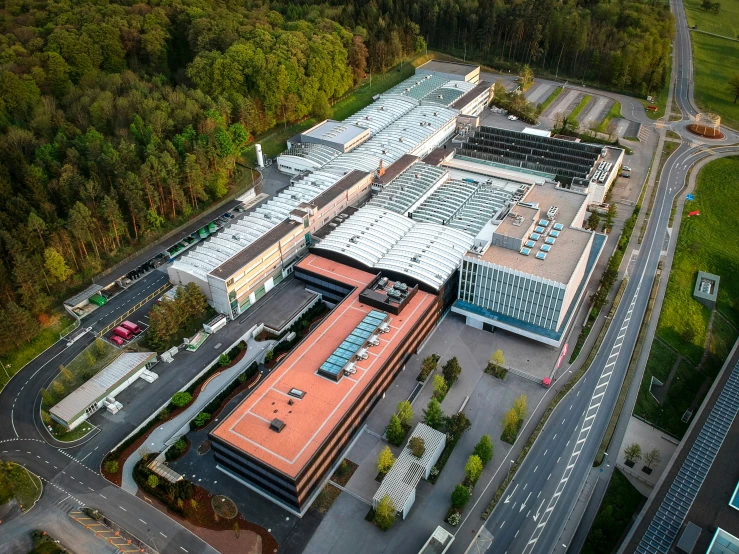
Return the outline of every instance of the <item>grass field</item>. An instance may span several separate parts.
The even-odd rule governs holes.
[[[42,494],[42,484],[38,477],[31,473],[23,467],[11,462],[3,462],[0,466],[0,505],[13,498],[17,501],[24,511],[29,510]]]
[[[405,62],[384,73],[373,75],[371,81],[371,87],[369,77],[361,84],[349,93],[332,107],[332,119],[343,120],[373,102],[373,95],[383,92],[414,74],[416,66],[421,64],[434,56],[421,56]],[[286,140],[319,122],[314,118],[310,118],[305,121],[286,126],[279,125],[261,136],[255,138],[254,143],[260,143],[265,157],[274,157],[284,151],[286,146]],[[248,164],[255,165],[256,159],[254,144],[243,151],[243,156]]]
[[[72,318],[65,314],[63,315],[57,315],[51,323],[42,329],[40,333],[30,342],[18,349],[12,354],[2,358],[2,361],[5,371],[0,370],[0,391],[11,377],[42,352],[59,340],[59,333],[73,322]]]
[[[728,0],[721,2],[721,8],[719,14],[714,14],[701,9],[701,0],[684,0],[684,5],[688,22],[690,26],[695,25],[700,30],[734,38],[739,38],[739,3],[735,0]]]
[[[739,103],[733,103],[734,98],[727,88],[727,81],[734,75],[739,74],[739,43],[698,33],[691,33],[694,61],[695,101],[701,109],[717,113],[722,116],[722,124],[735,128],[739,127]]]
[[[563,87],[558,86],[543,102],[539,104],[539,108],[541,112],[547,109],[559,96],[563,92]]]
[[[583,110],[589,103],[593,97],[590,95],[585,95],[578,104],[569,115],[569,120],[573,120],[577,119],[580,114]]]
[[[653,377],[664,383],[667,379],[672,368],[677,360],[677,354],[671,349],[658,340],[654,340],[652,346],[642,380],[633,412],[634,414],[647,420],[656,422],[657,417],[659,410],[659,405],[650,392],[650,385]]]
[[[601,505],[582,549],[582,554],[603,554],[614,551],[621,537],[642,503],[645,499],[641,494],[628,480],[619,469],[615,469],[613,473]]]

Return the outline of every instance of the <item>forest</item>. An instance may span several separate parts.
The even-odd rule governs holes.
[[[400,60],[429,47],[500,67],[516,68],[523,64],[641,94],[660,88],[664,82],[673,24],[666,2],[600,2],[596,0],[393,0],[272,3],[248,0],[78,1],[5,0],[0,11],[0,323],[0,355],[34,335],[37,325],[64,297],[84,287],[94,275],[228,194],[242,149],[256,136],[281,123],[331,115],[331,105],[366,77],[367,71],[386,71]]]

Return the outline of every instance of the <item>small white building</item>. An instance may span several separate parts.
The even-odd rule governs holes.
[[[118,411],[114,397],[131,384],[149,367],[156,363],[156,352],[134,352],[122,354],[102,370],[71,393],[50,409],[49,413],[53,419],[71,431],[102,407],[111,405],[112,410]]]
[[[416,487],[421,479],[428,479],[431,470],[438,460],[446,444],[446,435],[420,422],[414,430],[410,438],[417,437],[423,439],[425,446],[424,454],[419,458],[413,455],[407,444],[386,476],[373,498],[373,507],[376,509],[381,499],[387,495],[391,498],[399,514],[405,519],[415,500]]]

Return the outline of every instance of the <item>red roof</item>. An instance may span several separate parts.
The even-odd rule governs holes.
[[[332,433],[352,404],[384,365],[392,352],[400,345],[416,322],[428,309],[436,298],[432,295],[419,291],[398,316],[390,315],[390,332],[379,335],[380,345],[369,348],[369,359],[355,363],[357,372],[336,382],[318,375],[316,371],[373,308],[360,303],[357,295],[376,276],[312,254],[298,264],[302,268],[358,287],[328,315],[281,363],[213,432],[215,436],[291,477],[296,477],[320,446]],[[280,433],[270,430],[270,423],[275,417],[287,424]],[[306,393],[302,399],[293,398],[287,394],[293,387]]]

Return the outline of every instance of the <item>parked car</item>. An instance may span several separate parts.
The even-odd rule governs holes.
[[[622,173],[621,176],[622,177],[627,179],[630,178],[630,174],[626,173]]]
[[[518,120],[518,117],[514,115],[510,115],[509,114],[508,119],[512,121]]]
[[[139,326],[129,321],[124,321],[119,325],[122,327],[126,329],[135,335],[141,334],[141,330]]]
[[[632,168],[628,167],[630,166],[622,166],[622,168],[624,171],[628,171],[628,172],[632,171]]]
[[[123,339],[119,336],[114,334],[110,336],[110,341],[114,343],[119,346],[122,346],[124,343]]]
[[[133,334],[127,329],[123,327],[119,326],[118,326],[113,329],[114,336],[115,335],[116,335],[122,338],[122,339],[129,340],[133,337]]]

